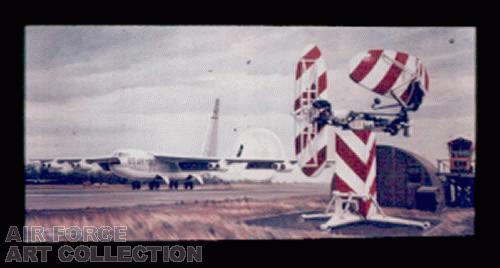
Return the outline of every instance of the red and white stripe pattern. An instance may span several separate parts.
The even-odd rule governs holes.
[[[352,193],[365,196],[372,196],[376,198],[376,137],[375,133],[369,130],[363,130],[349,131],[337,130],[335,133],[335,153],[334,157],[336,165],[335,173],[332,182],[332,190],[338,191],[344,193]],[[362,216],[366,217],[375,212],[375,208],[370,200],[359,200],[359,211]]]
[[[324,99],[328,99],[327,91],[327,70],[326,65],[318,46],[314,45],[310,45],[305,48],[296,66],[296,72],[294,110],[295,114],[306,117],[313,101],[319,98]],[[297,157],[298,162],[302,169],[303,173],[309,176],[315,176],[320,173],[326,163],[327,157],[327,146],[328,138],[325,127],[319,128],[316,124],[312,124],[307,120],[296,120],[295,152]]]
[[[350,77],[353,81],[370,90],[378,94],[389,97],[392,91],[400,98],[407,103],[410,99],[410,84],[416,81],[420,81],[425,95],[429,89],[429,77],[426,69],[419,59],[406,53],[389,50],[373,49],[355,55],[350,62]]]

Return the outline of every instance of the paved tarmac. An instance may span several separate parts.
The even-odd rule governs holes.
[[[208,201],[218,201],[228,199],[232,199],[245,198],[261,200],[271,200],[277,198],[284,198],[296,196],[306,196],[323,195],[328,194],[329,189],[329,185],[317,183],[290,183],[288,184],[249,184],[215,185],[198,186],[193,190],[184,190],[170,191],[163,186],[159,191],[151,191],[144,189],[137,191],[133,191],[124,185],[120,186],[110,185],[106,187],[84,187],[80,185],[69,186],[49,185],[45,185],[42,187],[27,187],[25,197],[25,210],[38,210],[96,208],[123,207],[131,207],[141,205],[173,204],[181,202],[188,203]]]

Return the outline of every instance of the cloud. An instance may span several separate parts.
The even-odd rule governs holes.
[[[474,132],[475,116],[475,28],[428,28],[398,27],[386,28],[338,27],[219,27],[197,26],[168,27],[134,26],[31,26],[26,28],[26,148],[28,156],[89,155],[108,154],[117,148],[126,147],[185,154],[198,154],[202,144],[215,98],[221,98],[220,140],[224,140],[220,147],[222,153],[229,152],[235,138],[242,130],[252,127],[266,127],[277,133],[282,139],[288,156],[293,157],[292,147],[286,145],[293,140],[293,121],[289,113],[293,101],[295,64],[305,46],[312,43],[318,44],[326,58],[333,109],[348,110],[367,110],[375,95],[352,82],[348,76],[348,60],[357,52],[372,48],[388,48],[408,52],[421,58],[428,68],[431,79],[431,89],[420,111],[414,115],[416,137],[408,139],[392,138],[386,141],[415,150],[424,150],[424,156],[447,153],[443,147],[448,135]],[[419,146],[424,140],[428,141],[428,147]],[[441,148],[434,152],[430,147]]]
[[[448,158],[447,144],[446,146],[447,141],[460,136],[470,139],[475,142],[475,116],[469,114],[469,116],[446,118],[437,118],[439,119],[430,118],[414,120],[412,123],[412,134],[411,138],[397,137],[393,137],[386,134],[382,135],[378,135],[378,143],[383,144],[389,144],[397,146],[419,154],[424,156],[432,162],[436,164],[435,160],[439,158]]]

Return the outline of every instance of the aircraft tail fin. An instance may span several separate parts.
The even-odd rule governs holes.
[[[203,146],[202,153],[203,156],[211,157],[215,157],[217,155],[218,139],[218,126],[219,108],[220,102],[219,98],[217,98],[214,106],[213,113],[211,118],[211,122],[209,127],[207,136]]]

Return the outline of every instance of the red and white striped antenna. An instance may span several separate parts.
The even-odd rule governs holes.
[[[324,169],[328,156],[328,146],[334,146],[333,159],[335,163],[335,172],[332,179],[331,193],[332,197],[324,213],[301,215],[305,219],[328,219],[321,227],[325,230],[352,223],[363,221],[372,221],[414,226],[427,228],[431,225],[427,222],[421,222],[386,216],[376,200],[376,135],[371,124],[360,124],[361,129],[352,129],[353,118],[381,124],[385,122],[365,113],[351,113],[350,117],[343,119],[335,118],[328,101],[328,93],[333,90],[327,86],[327,69],[320,50],[315,44],[306,47],[297,64],[296,72],[294,109],[293,113],[295,120],[295,137],[294,146],[298,164],[305,175],[311,177],[317,176]],[[395,59],[398,63],[390,61],[391,65],[381,80],[375,84],[369,84],[366,77],[372,71],[381,73],[380,59],[385,57],[384,50],[372,50],[351,71],[351,79],[379,94],[394,94],[393,87],[399,79],[400,74],[409,70],[402,69],[399,63],[403,64],[410,57],[406,54],[396,54]],[[326,131],[333,126],[334,133]],[[398,77],[391,77],[397,73]],[[383,81],[390,78],[391,81]],[[417,73],[423,70],[419,69]]]
[[[314,45],[309,45],[304,50],[297,63],[295,81],[295,96],[293,114],[295,118],[295,148],[296,159],[304,173],[308,176],[317,176],[325,166],[327,161],[328,141],[327,133],[326,129],[311,121],[314,117],[312,105],[313,101],[319,99],[328,99],[327,68],[324,60],[318,46]]]

